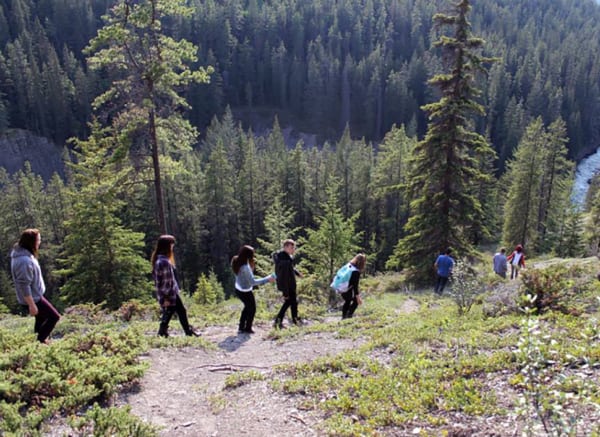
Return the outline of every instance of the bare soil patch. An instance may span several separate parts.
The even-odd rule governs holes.
[[[331,332],[306,334],[297,339],[278,341],[269,338],[270,327],[257,325],[255,335],[238,334],[229,327],[208,327],[201,336],[218,346],[216,351],[197,348],[151,350],[143,359],[150,361],[150,368],[135,391],[123,394],[117,403],[130,405],[133,413],[148,422],[160,426],[162,436],[216,436],[249,435],[272,436],[288,435],[305,436],[318,434],[319,418],[314,413],[303,410],[295,397],[271,390],[266,381],[257,381],[232,389],[225,389],[225,378],[233,372],[252,370],[267,374],[278,364],[307,362],[321,356],[333,355],[358,346],[362,340],[341,339]]]

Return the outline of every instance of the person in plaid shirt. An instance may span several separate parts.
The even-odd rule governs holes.
[[[156,294],[161,310],[161,320],[158,332],[158,336],[168,337],[168,325],[174,313],[177,313],[181,325],[184,331],[187,336],[199,336],[200,334],[191,327],[188,322],[187,313],[179,294],[179,287],[175,275],[174,264],[174,252],[175,238],[170,235],[161,235],[158,240],[154,251],[151,258],[153,269],[152,273],[156,288]]]

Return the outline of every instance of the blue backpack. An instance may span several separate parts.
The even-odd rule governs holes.
[[[353,272],[358,270],[355,266],[350,263],[347,263],[338,270],[333,280],[330,285],[337,293],[343,293],[348,291],[350,278]]]

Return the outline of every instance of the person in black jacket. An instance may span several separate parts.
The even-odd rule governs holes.
[[[296,276],[301,277],[301,275],[294,266],[294,261],[293,256],[296,249],[296,245],[294,240],[289,239],[284,241],[282,250],[273,255],[275,265],[276,281],[278,290],[281,291],[285,300],[274,322],[274,327],[279,328],[283,328],[283,319],[288,308],[291,309],[292,322],[297,325],[301,323],[298,317],[298,305],[296,291]]]
[[[344,304],[342,308],[342,319],[346,319],[352,317],[356,308],[363,302],[360,296],[359,283],[360,275],[364,270],[366,266],[366,256],[361,253],[355,256],[349,263],[357,270],[353,271],[350,278],[348,288],[346,292],[341,293],[341,295],[344,300]]]

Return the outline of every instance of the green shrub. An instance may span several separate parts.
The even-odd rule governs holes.
[[[130,383],[141,377],[148,364],[139,362],[138,356],[145,347],[144,338],[138,331],[131,329],[116,331],[112,329],[98,329],[84,334],[70,335],[49,345],[44,345],[35,341],[33,334],[25,334],[0,328],[0,349],[3,353],[0,359],[0,416],[0,434],[13,433],[20,435],[29,435],[38,433],[44,421],[59,413],[72,413],[96,401],[105,401],[123,385]]]
[[[130,414],[130,407],[120,408],[113,407],[105,409],[94,403],[93,407],[81,418],[72,419],[71,424],[75,429],[79,431],[81,436],[86,436],[103,437],[107,436],[118,437],[153,437],[158,435],[158,430],[153,426],[145,423],[140,419]]]
[[[554,266],[541,270],[535,270],[535,269],[524,271],[522,275],[523,291],[525,298],[523,302],[526,308],[531,308],[535,310],[537,314],[541,314],[549,310],[558,311],[568,314],[576,315],[582,312],[574,305],[577,300],[578,289],[577,284],[573,278],[578,270],[571,268],[567,268],[563,266]]]

